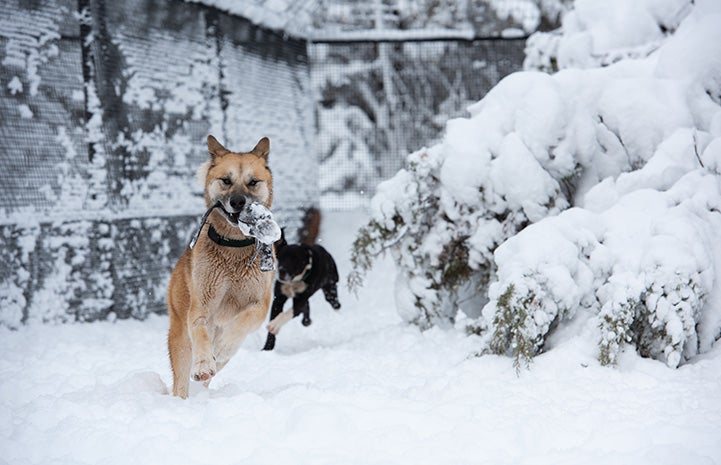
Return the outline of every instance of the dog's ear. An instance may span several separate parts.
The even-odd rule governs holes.
[[[252,153],[262,158],[267,162],[270,148],[270,142],[267,137],[263,137],[256,145],[251,152]]]
[[[214,161],[216,157],[222,156],[230,152],[223,145],[219,143],[215,137],[210,134],[207,139],[208,147],[208,151]]]

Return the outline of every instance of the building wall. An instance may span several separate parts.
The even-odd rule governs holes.
[[[306,43],[253,25],[245,20],[202,5],[163,0],[35,0],[7,0],[0,13],[0,305],[0,324],[12,327],[31,321],[88,321],[107,318],[141,317],[165,311],[165,289],[171,268],[182,253],[205,208],[194,173],[207,156],[204,139],[211,133],[232,150],[247,151],[264,135],[271,139],[270,164],[276,178],[274,212],[291,239],[298,230],[304,210],[318,204],[317,163],[312,147],[313,115]]]

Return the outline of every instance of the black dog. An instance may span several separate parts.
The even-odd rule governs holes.
[[[303,315],[302,323],[305,327],[311,324],[309,298],[321,288],[326,299],[336,311],[341,307],[337,295],[337,283],[339,279],[337,268],[334,259],[322,246],[316,244],[312,245],[300,244],[287,245],[284,236],[275,244],[278,266],[267,339],[263,350],[270,350],[274,348],[276,335],[283,325],[298,315]],[[288,299],[293,299],[293,308],[284,312],[283,307]]]

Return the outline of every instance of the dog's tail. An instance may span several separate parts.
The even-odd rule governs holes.
[[[320,231],[321,213],[319,209],[315,207],[310,207],[305,211],[302,222],[302,226],[298,234],[299,242],[306,245],[312,245],[316,243]]]

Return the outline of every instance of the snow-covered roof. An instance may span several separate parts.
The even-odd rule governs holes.
[[[334,42],[345,41],[349,42],[362,41],[402,41],[423,40],[446,39],[456,39],[469,40],[475,38],[475,33],[471,28],[457,29],[451,29],[436,28],[432,29],[425,29],[403,30],[393,29],[344,31],[322,30],[315,30],[310,38],[315,41],[324,42]]]
[[[318,9],[318,0],[312,0],[184,0],[189,2],[198,3],[214,7],[234,15],[243,17],[260,26],[276,30],[281,30],[288,34],[303,38],[308,38],[313,16]]]
[[[432,8],[422,2],[408,2],[400,0],[184,0],[214,7],[234,15],[243,17],[260,26],[281,31],[289,35],[314,41],[344,41],[375,40],[379,41],[428,40],[443,38],[470,39],[481,37],[515,37],[524,36],[536,31],[544,19],[554,22],[559,19],[567,0],[442,0]]]

